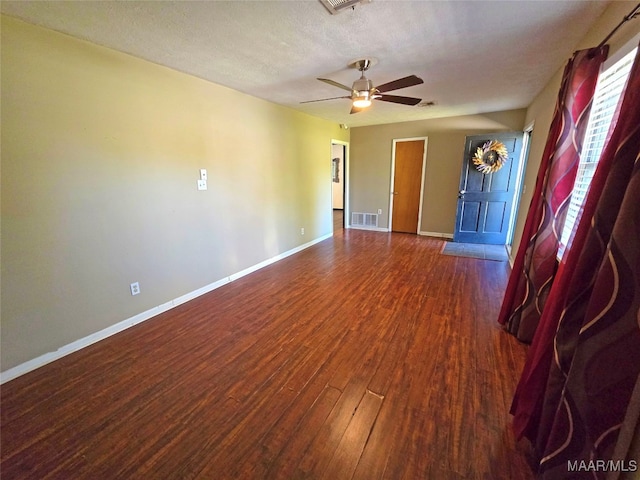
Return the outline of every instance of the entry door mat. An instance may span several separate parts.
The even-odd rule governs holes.
[[[498,261],[508,261],[508,255],[504,245],[491,245],[466,243],[446,242],[445,241],[441,254],[446,255]]]

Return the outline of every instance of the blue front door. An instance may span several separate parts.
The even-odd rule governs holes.
[[[459,187],[454,242],[490,244],[505,244],[510,225],[522,147],[523,132],[510,132],[471,136],[466,137],[465,150]],[[507,149],[507,159],[499,170],[483,174],[473,161],[478,148],[492,141],[501,142]],[[485,165],[492,163],[491,151],[485,157]]]

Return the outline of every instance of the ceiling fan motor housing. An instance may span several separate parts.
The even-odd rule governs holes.
[[[369,97],[370,92],[373,90],[373,86],[372,81],[363,76],[354,82],[352,88],[353,91],[356,96],[364,96]]]

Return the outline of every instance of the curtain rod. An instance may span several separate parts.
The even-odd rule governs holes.
[[[597,48],[601,48],[617,31],[623,24],[639,15],[640,15],[640,3],[638,3],[632,11],[626,16],[623,19],[605,38],[598,46]]]

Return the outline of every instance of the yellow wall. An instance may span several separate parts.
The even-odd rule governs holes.
[[[331,139],[348,141],[348,134],[336,125],[163,67],[3,16],[2,21],[2,288],[1,365],[3,371],[74,341],[330,233],[332,229],[331,184]],[[200,168],[208,169],[208,191],[196,191]],[[132,297],[128,285],[139,280],[142,294]]]
[[[535,186],[537,175],[551,122],[564,68],[564,64],[537,96],[527,110],[525,125],[535,124],[531,138],[529,158],[524,179],[525,190],[521,198],[518,217],[514,234],[512,256],[515,257],[521,239],[527,212]],[[597,46],[632,9],[636,2],[618,2],[611,3],[604,13],[587,33],[583,39],[574,49],[578,50]],[[613,55],[635,35],[640,32],[640,20],[636,19],[625,24],[612,38],[609,42],[609,57]]]
[[[384,212],[379,219],[379,227],[388,228],[392,153],[394,139],[428,137],[422,219],[419,231],[432,234],[452,235],[454,230],[457,200],[466,136],[471,135],[504,131],[522,131],[525,109],[409,122],[355,128],[351,129],[350,154],[350,187],[351,199],[350,210],[357,212],[376,213],[380,208]]]

